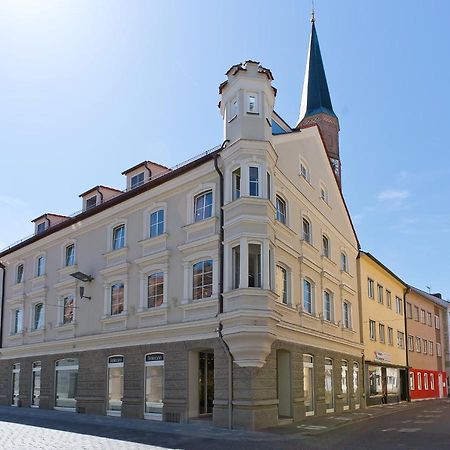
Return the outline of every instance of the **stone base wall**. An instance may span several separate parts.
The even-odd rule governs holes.
[[[163,419],[170,422],[186,422],[198,416],[198,352],[214,352],[214,404],[212,418],[215,425],[227,428],[229,423],[229,359],[220,339],[205,340],[126,347],[116,347],[106,350],[85,351],[0,361],[0,404],[10,405],[12,394],[12,366],[16,363],[21,363],[20,382],[20,403],[22,407],[29,407],[31,403],[32,362],[41,361],[41,377],[40,408],[50,409],[55,407],[55,362],[64,358],[77,358],[79,362],[78,380],[76,396],[78,413],[105,415],[107,408],[107,357],[114,355],[124,355],[124,391],[122,403],[122,417],[144,418],[144,392],[145,354],[156,352],[164,352],[164,396]],[[335,411],[343,411],[343,397],[341,391],[341,360],[347,361],[349,370],[348,381],[350,393],[350,409],[354,409],[357,404],[364,408],[362,392],[362,371],[361,360],[342,353],[329,352],[323,349],[276,340],[263,368],[242,368],[233,363],[232,370],[233,403],[232,414],[232,427],[238,429],[260,429],[279,425],[279,388],[277,355],[281,352],[288,356],[289,370],[281,381],[284,388],[289,385],[290,399],[284,399],[284,411],[290,411],[287,417],[297,422],[305,417],[303,382],[303,353],[314,357],[315,415],[326,415],[324,371],[325,357],[333,360]],[[359,363],[359,388],[357,393],[353,393],[353,362]]]

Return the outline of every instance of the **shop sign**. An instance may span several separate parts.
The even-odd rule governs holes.
[[[391,362],[392,359],[391,354],[379,351],[374,351],[374,355],[375,359],[376,360],[384,362]]]

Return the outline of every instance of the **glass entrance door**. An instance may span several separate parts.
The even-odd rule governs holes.
[[[214,390],[214,354],[211,352],[200,352],[199,355],[199,415],[212,414],[213,410]]]

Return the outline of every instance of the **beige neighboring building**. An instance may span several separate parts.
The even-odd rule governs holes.
[[[357,262],[360,302],[361,339],[364,344],[364,372],[366,403],[370,405],[397,402],[408,398],[406,340],[406,334],[404,308],[404,298],[407,286],[401,279],[372,255],[367,252],[360,251]]]
[[[42,216],[35,221],[36,235],[0,252],[5,277],[0,358],[0,403],[83,413],[106,414],[184,423],[200,416],[210,417],[217,426],[254,429],[312,416],[361,406],[362,345],[360,338],[356,261],[358,242],[339,186],[341,178],[338,143],[338,122],[327,96],[319,98],[317,88],[328,91],[313,23],[300,124],[292,129],[273,111],[276,93],[271,72],[252,60],[231,67],[220,87],[220,109],[224,125],[224,144],[172,170],[148,161],[125,171],[125,191],[99,186],[82,193],[83,211],[72,217]]]

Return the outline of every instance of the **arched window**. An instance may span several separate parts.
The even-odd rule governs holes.
[[[276,197],[276,219],[281,222],[281,223],[286,224],[287,220],[287,208],[286,201],[279,196],[278,194]]]
[[[276,270],[276,283],[277,293],[282,303],[288,304],[288,274],[287,270],[283,266],[277,265]]]
[[[324,320],[332,322],[334,318],[333,315],[333,297],[331,292],[327,290],[323,290],[323,316]]]
[[[194,197],[194,221],[196,222],[204,220],[212,216],[213,198],[212,190],[208,190],[210,191],[203,192],[199,194]]]
[[[322,235],[322,253],[324,257],[330,258],[330,245],[328,237],[326,235]]]
[[[303,217],[302,222],[302,234],[303,240],[311,244],[312,242],[312,229],[310,221],[305,217]]]
[[[71,243],[72,244],[67,245],[64,250],[64,262],[66,267],[73,266],[75,263],[75,244]]]
[[[164,209],[159,209],[159,210],[152,212],[149,217],[149,237],[151,238],[156,237],[164,233],[165,229],[165,220]]]
[[[313,283],[309,280],[305,278],[303,281],[303,310],[308,313],[312,314],[314,311],[314,302],[313,287]]]
[[[16,283],[18,284],[23,282],[24,270],[24,266],[21,262],[21,264],[18,264],[16,270]]]

